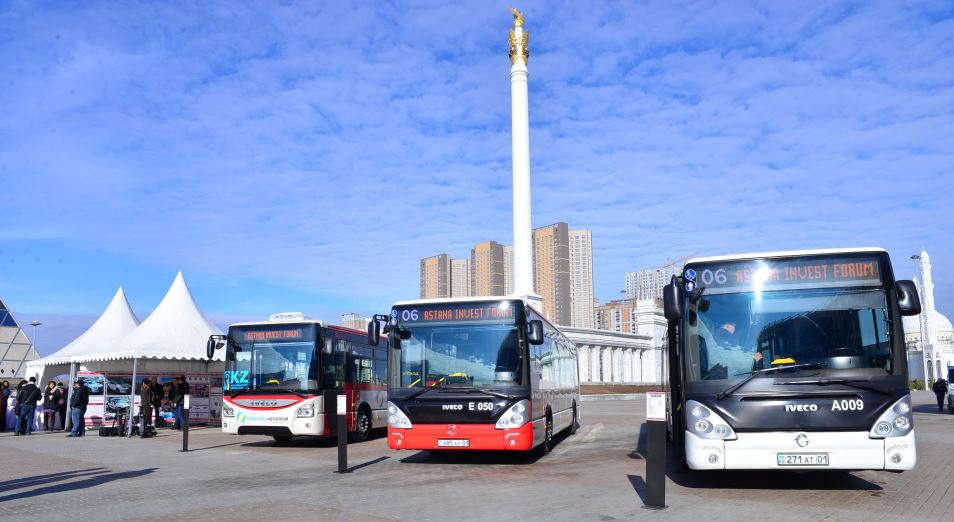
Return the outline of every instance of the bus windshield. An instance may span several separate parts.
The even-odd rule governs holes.
[[[230,337],[235,341],[228,350],[225,391],[235,391],[245,389],[252,391],[314,391],[318,389],[319,359],[316,349],[316,328],[312,325],[235,327],[230,330]]]
[[[460,325],[420,326],[402,327],[394,342],[400,349],[400,387],[456,387],[513,386],[523,384],[522,359],[519,352],[518,331],[515,325],[487,324],[464,324]]]
[[[806,288],[787,290],[716,293],[710,295],[706,292],[693,303],[690,298],[685,330],[687,377],[689,381],[740,380],[760,370],[798,364],[815,374],[829,370],[850,370],[866,376],[891,375],[903,370],[903,355],[893,353],[893,331],[887,307],[885,292],[880,288]]]

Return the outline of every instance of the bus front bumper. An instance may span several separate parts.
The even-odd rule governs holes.
[[[889,470],[900,471],[913,469],[916,463],[916,448],[913,430],[903,437],[892,437],[884,439],[870,439],[867,432],[793,432],[737,433],[737,440],[703,439],[687,431],[685,435],[686,460],[689,467],[695,470],[721,470],[726,469],[749,470]],[[827,465],[780,465],[779,461],[788,455],[827,455]]]
[[[288,410],[258,411],[238,410],[234,416],[222,418],[222,433],[237,434],[275,435],[281,436],[298,435],[309,435],[313,436],[326,434],[325,423],[326,414],[318,413],[313,417],[301,418],[295,417],[295,409]]]
[[[427,450],[506,450],[525,451],[533,448],[533,423],[529,422],[523,426],[515,429],[497,429],[491,424],[417,424],[410,428],[405,429],[388,427],[388,445],[392,449]]]

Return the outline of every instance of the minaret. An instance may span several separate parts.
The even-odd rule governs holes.
[[[936,326],[934,323],[932,315],[935,310],[934,291],[933,279],[931,273],[932,269],[928,253],[922,249],[920,256],[920,269],[922,281],[920,290],[922,298],[923,308],[921,315],[923,323],[926,340],[922,342],[927,346],[934,345],[937,338]]]
[[[510,75],[512,99],[512,149],[513,171],[513,255],[514,295],[529,296],[534,295],[533,278],[530,174],[529,147],[528,84],[528,74],[527,63],[529,55],[529,32],[523,30],[524,16],[514,8],[510,8],[514,18],[513,28],[509,31],[509,54],[511,65]]]

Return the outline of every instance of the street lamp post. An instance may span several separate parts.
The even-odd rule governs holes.
[[[33,344],[34,350],[37,350],[37,354],[39,353],[37,349],[37,344],[36,329],[37,327],[42,325],[43,323],[36,320],[35,320],[30,323],[30,324],[33,328]]]

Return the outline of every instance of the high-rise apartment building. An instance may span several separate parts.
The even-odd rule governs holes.
[[[366,330],[371,319],[359,313],[348,313],[341,316],[341,325],[345,327],[360,330]]]
[[[625,273],[624,290],[624,294],[627,299],[645,300],[650,299],[661,299],[663,295],[663,287],[670,282],[671,278],[675,273],[677,269],[675,264],[671,264],[660,268],[653,268],[630,272]]]
[[[571,300],[569,232],[567,223],[559,222],[533,230],[534,262],[534,282],[535,290],[543,299],[543,314],[552,322],[558,325],[569,325],[571,320]]]
[[[471,259],[451,259],[451,297],[467,297],[471,295]]]
[[[450,259],[447,254],[440,254],[420,260],[420,298],[424,299],[429,298],[445,298],[450,296],[451,284],[451,276]]]
[[[582,230],[570,230],[568,234],[569,243],[570,285],[571,314],[570,321],[570,327],[595,328],[595,311],[593,305],[594,297],[593,274],[592,235],[590,230],[580,229]]]
[[[511,295],[514,291],[514,261],[513,246],[503,246],[504,258],[504,289],[505,295]]]
[[[494,296],[503,295],[505,287],[504,282],[504,263],[503,246],[494,241],[485,241],[474,246],[471,252],[471,296]]]
[[[636,301],[632,299],[625,299],[623,300],[615,300],[605,304],[597,306],[595,310],[596,324],[596,328],[602,330],[627,333],[637,333],[636,308]]]

